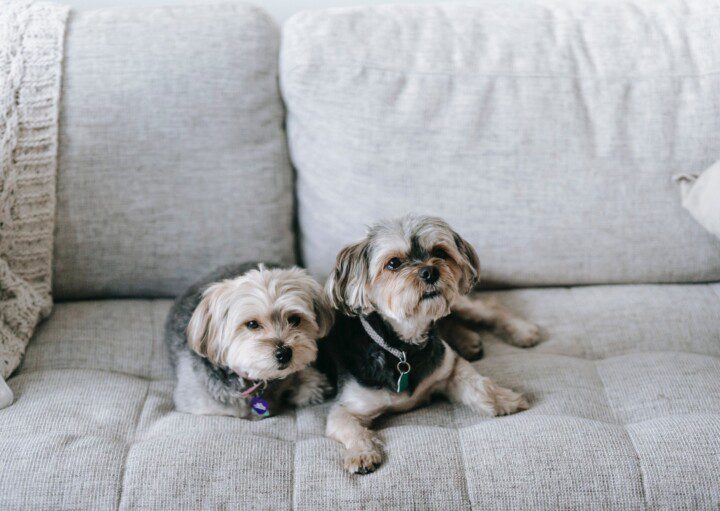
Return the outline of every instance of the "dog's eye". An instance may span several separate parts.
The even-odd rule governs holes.
[[[301,321],[301,317],[297,315],[293,315],[288,318],[288,322],[291,326],[296,327],[300,325]]]
[[[432,251],[431,255],[436,258],[445,259],[448,257],[448,256],[447,252],[443,249],[439,247],[435,247]]]
[[[386,269],[393,271],[397,269],[401,266],[402,262],[399,258],[395,257],[391,259],[390,259],[386,265]]]
[[[260,325],[259,324],[256,320],[252,320],[248,322],[247,321],[246,325],[248,329],[253,330],[257,329]]]

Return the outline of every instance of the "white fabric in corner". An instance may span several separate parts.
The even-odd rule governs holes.
[[[14,397],[13,393],[1,375],[0,378],[0,410],[12,404]]]
[[[720,160],[699,175],[693,174],[683,174],[674,177],[681,187],[682,204],[700,224],[720,239]]]

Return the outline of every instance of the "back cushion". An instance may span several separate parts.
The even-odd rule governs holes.
[[[68,25],[62,90],[54,282],[55,296],[61,299],[97,296],[166,296],[178,293],[190,282],[218,264],[251,259],[294,262],[292,174],[287,155],[283,127],[284,113],[277,86],[278,29],[268,17],[254,8],[228,3],[220,5],[140,9],[112,9],[73,14]]]
[[[281,83],[288,113],[288,139],[297,179],[303,261],[318,275],[327,275],[340,246],[363,235],[364,224],[412,211],[443,216],[478,248],[487,283],[511,285],[554,285],[604,283],[701,281],[720,279],[720,244],[682,209],[674,173],[701,170],[720,157],[720,2],[706,0],[643,2],[498,0],[472,4],[406,5],[328,10],[298,14],[285,25],[281,55]]]

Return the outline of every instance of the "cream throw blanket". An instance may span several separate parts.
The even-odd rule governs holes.
[[[49,3],[34,3],[22,0],[0,0],[0,377],[7,378],[18,365],[38,322],[49,314],[52,306],[51,287],[51,274],[55,205],[55,190],[57,159],[57,133],[62,55],[67,7]]]

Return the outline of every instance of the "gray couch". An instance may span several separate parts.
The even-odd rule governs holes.
[[[467,5],[397,6],[318,11],[297,15],[280,30],[260,11],[237,3],[150,9],[121,9],[72,14],[69,22],[63,72],[54,281],[56,307],[29,345],[22,367],[8,381],[17,403],[0,412],[0,509],[619,509],[718,509],[720,505],[720,244],[682,209],[672,174],[702,169],[720,157],[720,3],[716,0],[626,1],[486,0]],[[253,422],[224,417],[196,417],[172,411],[173,378],[160,332],[172,297],[197,276],[219,263],[252,258],[304,263],[319,279],[327,275],[339,246],[361,235],[366,222],[409,211],[442,215],[478,247],[484,269],[485,291],[543,326],[545,341],[533,349],[517,349],[488,336],[478,370],[530,396],[529,411],[503,418],[485,418],[444,402],[377,422],[388,458],[380,470],[362,478],[343,472],[339,447],[323,435],[327,404]]]

